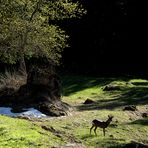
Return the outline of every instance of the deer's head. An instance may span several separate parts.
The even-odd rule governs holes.
[[[111,121],[112,121],[112,120],[114,116],[110,115],[108,115],[108,117],[109,119],[107,120]]]

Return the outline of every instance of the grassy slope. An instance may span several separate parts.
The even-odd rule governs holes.
[[[148,118],[141,118],[141,113],[148,111],[148,81],[139,79],[132,79],[132,80],[125,78],[96,78],[77,76],[63,76],[63,100],[76,107],[76,108],[69,116],[65,117],[55,118],[37,121],[28,121],[23,119],[19,119],[2,116],[0,116],[0,147],[43,147],[43,148],[55,146],[65,145],[68,143],[75,143],[76,147],[97,148],[120,147],[124,144],[129,142],[133,140],[141,142],[148,143],[147,136],[148,138]],[[96,137],[92,131],[92,135],[89,134],[89,129],[91,126],[91,121],[96,118],[106,120],[109,113],[115,116],[112,123],[107,129],[106,135],[107,136],[103,137],[103,133],[101,129],[97,129],[98,136]],[[115,91],[107,92],[102,89],[105,85],[110,83],[116,85],[122,86],[122,91]],[[128,104],[133,104],[137,105],[138,111],[134,112],[122,111],[123,106]],[[88,98],[89,98],[97,102],[91,105],[84,105],[83,102]],[[48,127],[53,127],[55,130],[49,131],[45,130],[40,127],[44,125],[44,126]]]

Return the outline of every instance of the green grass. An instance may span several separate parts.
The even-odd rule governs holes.
[[[148,111],[148,81],[141,79],[115,78],[99,78],[93,77],[71,76],[70,75],[62,77],[63,87],[63,95],[62,100],[70,104],[75,107],[75,111],[71,112],[69,116],[65,117],[52,118],[46,119],[29,121],[27,120],[0,116],[0,147],[4,148],[15,147],[34,148],[39,147],[43,148],[55,146],[58,147],[62,146],[65,148],[67,143],[74,143],[78,145],[75,147],[98,148],[102,148],[121,147],[132,140],[148,144],[148,139],[147,141],[148,133],[148,118],[142,118],[141,113]],[[91,120],[96,119],[106,120],[109,114],[114,115],[113,121],[110,126],[106,130],[106,135],[104,138],[102,129],[97,129],[98,136],[94,135],[93,130],[91,135],[89,134],[89,130],[91,126]],[[117,85],[122,87],[123,89],[115,91],[103,91],[103,89],[107,84]],[[123,107],[128,104],[137,105],[138,111],[134,112],[126,111],[122,111]],[[96,102],[93,104],[85,105],[82,103],[88,98],[93,100]],[[51,128],[52,126],[55,132],[44,130],[41,126],[45,126]]]
[[[46,147],[54,145],[53,141],[54,142],[58,141],[60,144],[60,140],[55,136],[49,132],[43,131],[41,127],[33,123],[26,120],[21,119],[13,118],[2,116],[0,116],[0,147],[9,147],[13,148],[28,147]]]

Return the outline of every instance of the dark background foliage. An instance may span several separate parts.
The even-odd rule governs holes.
[[[65,20],[59,23],[67,32],[70,36],[70,48],[66,49],[63,55],[63,63],[64,69],[69,71],[74,72],[105,75],[119,75],[124,74],[131,75],[129,74],[140,75],[147,75],[147,66],[146,62],[147,56],[146,50],[148,46],[147,43],[147,36],[146,38],[148,32],[146,19],[148,15],[145,3],[142,4],[142,10],[139,8],[141,7],[139,3],[135,1],[134,2],[130,2],[126,0],[83,0],[82,3],[85,8],[88,12],[82,19],[77,19]]]

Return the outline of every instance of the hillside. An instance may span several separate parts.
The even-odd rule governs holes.
[[[63,88],[63,94],[62,99],[66,102],[73,106],[73,110],[69,114],[69,116],[57,117],[42,118],[36,119],[35,118],[23,119],[8,117],[3,115],[0,116],[0,147],[5,148],[29,148],[39,148],[37,147],[45,148],[49,147],[56,148],[101,148],[122,147],[129,143],[133,141],[145,144],[148,144],[148,139],[147,141],[148,133],[148,118],[146,117],[148,113],[148,81],[143,79],[127,78],[105,78],[89,77],[79,76],[68,75],[62,76]],[[91,125],[92,120],[95,119],[106,120],[110,114],[114,116],[113,120],[109,126],[106,130],[106,135],[104,138],[102,129],[97,128],[97,136],[92,132],[91,136],[89,132]],[[135,111],[123,110],[126,105],[133,105],[137,108]],[[91,104],[84,104],[87,98],[95,102]],[[106,87],[113,87],[113,89],[109,89]]]

